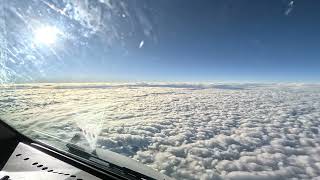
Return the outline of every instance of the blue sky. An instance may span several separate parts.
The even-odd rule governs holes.
[[[222,0],[193,1],[189,0],[164,0],[160,1],[132,1],[115,4],[112,9],[107,4],[95,3],[89,4],[88,7],[99,7],[99,13],[95,14],[89,9],[81,15],[75,15],[76,6],[63,16],[57,9],[62,9],[67,5],[62,2],[49,0],[47,4],[35,3],[28,3],[31,1],[16,1],[17,5],[23,6],[29,5],[39,9],[44,9],[45,15],[33,14],[32,18],[37,19],[38,25],[33,25],[34,29],[40,24],[48,24],[62,30],[64,35],[60,37],[54,45],[39,45],[37,52],[44,55],[45,62],[40,68],[42,73],[33,73],[34,79],[44,81],[115,81],[119,80],[140,81],[225,81],[236,82],[240,81],[255,82],[320,82],[320,22],[320,3],[316,1],[308,1],[266,0],[258,1],[240,0],[236,1]],[[91,15],[100,23],[92,24],[87,15]],[[139,48],[140,41],[144,41],[143,46]],[[45,11],[50,3],[50,11]],[[30,14],[24,15],[31,18]]]

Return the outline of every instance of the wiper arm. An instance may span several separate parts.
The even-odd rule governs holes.
[[[154,179],[145,175],[127,168],[126,167],[122,167],[110,162],[104,160],[99,158],[94,151],[94,153],[89,153],[83,148],[71,143],[69,143],[65,145],[68,148],[69,152],[75,155],[86,159],[93,162],[98,166],[101,168],[106,169],[106,168],[117,172],[122,174],[128,176],[129,179]]]
[[[57,140],[65,143],[66,150],[75,157],[79,157],[84,159],[85,160],[90,162],[90,164],[106,171],[108,171],[118,175],[124,176],[124,178],[129,179],[151,179],[151,180],[155,179],[140,173],[132,170],[125,167],[120,166],[108,161],[102,159],[97,156],[96,150],[93,150],[90,154],[87,149],[84,148],[77,145],[77,143],[81,141],[81,137],[82,135],[78,133],[73,136],[69,142],[65,140],[63,140],[51,134],[45,132],[34,130],[33,131],[35,132],[43,135]]]
[[[149,175],[150,171],[147,175],[140,173],[138,169],[144,170],[143,165],[139,166],[139,164],[135,164],[135,170],[130,169],[121,164],[126,163],[128,166],[130,163],[132,168],[132,165],[129,161],[132,159],[125,160],[121,158],[124,158],[120,155],[111,151],[105,150],[105,154],[101,151],[99,155],[96,149],[92,150],[91,148],[85,148],[76,144],[81,143],[83,134],[77,133],[68,141],[59,138],[53,135],[49,134],[45,132],[39,131],[33,130],[38,133],[54,139],[58,140],[58,142],[63,142],[64,149],[71,155],[75,158],[81,158],[84,162],[107,172],[121,176],[126,179],[156,179]],[[107,155],[111,158],[106,158],[109,160],[105,160],[105,158],[99,158],[100,155]],[[171,179],[162,175],[154,177],[161,177],[161,179]],[[128,157],[123,157],[126,158]],[[146,171],[141,171],[144,172]]]
[[[67,146],[65,147],[67,147],[69,152],[75,155],[79,156],[83,158],[88,159],[91,157],[92,157],[92,155],[85,151],[85,149],[78,146],[74,144],[70,143],[69,143],[65,145]]]

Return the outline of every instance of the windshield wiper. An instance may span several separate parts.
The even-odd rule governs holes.
[[[54,139],[59,140],[59,142],[64,142],[67,152],[74,156],[76,158],[81,158],[87,162],[85,163],[88,163],[94,166],[109,172],[115,173],[115,174],[123,176],[127,179],[155,179],[148,176],[130,169],[116,164],[98,157],[97,152],[96,154],[96,149],[92,150],[92,152],[88,152],[89,150],[77,145],[77,143],[81,141],[81,136],[83,136],[82,134],[78,133],[77,133],[72,137],[70,141],[63,140],[53,135],[41,131],[33,130],[34,131],[38,133]]]
[[[83,148],[77,145],[72,143],[69,143],[65,145],[68,149],[68,150],[70,153],[90,161],[94,163],[94,165],[105,170],[110,170],[114,172],[119,173],[126,176],[130,179],[154,179],[138,172],[132,170],[125,167],[119,166],[115,164],[108,161],[102,159],[98,157],[95,150],[94,149],[93,153],[89,153]]]

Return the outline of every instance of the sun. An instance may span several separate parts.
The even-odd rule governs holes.
[[[54,44],[57,40],[59,34],[61,34],[60,30],[57,27],[53,26],[42,26],[44,27],[40,27],[34,31],[34,41],[39,44],[51,45]]]

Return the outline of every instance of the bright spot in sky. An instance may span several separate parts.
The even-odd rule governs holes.
[[[139,45],[139,49],[140,47],[141,49],[144,44],[144,41],[142,40]]]
[[[46,45],[50,45],[56,42],[58,35],[61,33],[59,29],[53,26],[44,26],[35,30],[34,35],[34,39],[36,43],[44,44]]]

